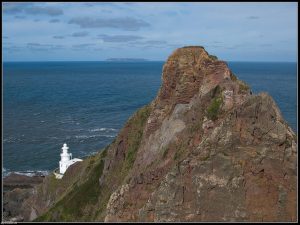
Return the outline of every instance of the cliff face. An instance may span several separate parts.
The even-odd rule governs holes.
[[[54,197],[51,201],[42,192],[31,199],[33,205],[37,204],[41,196],[50,203],[36,214],[41,216],[36,220],[55,221],[173,221],[297,221],[297,180],[296,163],[297,151],[296,136],[283,119],[279,110],[272,98],[266,93],[252,95],[249,87],[232,73],[225,62],[221,61],[210,55],[201,47],[186,47],[175,50],[163,67],[162,85],[156,98],[148,105],[138,111],[130,118],[113,143],[103,152],[84,161],[80,169],[82,176],[76,175],[58,197]],[[45,183],[38,187],[45,188]]]

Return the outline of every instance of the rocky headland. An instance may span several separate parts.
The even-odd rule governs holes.
[[[267,93],[253,95],[249,86],[234,75],[225,62],[207,53],[203,47],[189,46],[175,50],[164,65],[162,75],[162,84],[157,96],[150,104],[138,110],[127,122],[114,141],[99,153],[71,166],[67,171],[62,180],[56,180],[53,175],[46,176],[41,184],[36,185],[28,195],[19,203],[17,216],[21,216],[27,221],[170,221],[251,221],[262,222],[297,221],[297,136],[284,120],[276,103]]]

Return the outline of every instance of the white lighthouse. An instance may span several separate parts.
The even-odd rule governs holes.
[[[81,159],[77,158],[72,159],[72,153],[68,153],[68,150],[69,148],[66,143],[64,143],[62,149],[62,153],[60,154],[61,158],[61,160],[59,162],[59,174],[58,174],[54,172],[56,176],[56,178],[61,179],[64,173],[65,173],[69,166],[70,166],[76,162],[81,161],[82,161]]]
[[[59,163],[59,170],[61,174],[64,174],[67,169],[69,165],[69,162],[72,158],[72,153],[68,153],[69,146],[68,148],[66,143],[65,142],[62,148],[63,151],[62,152],[60,155],[61,157],[61,159]]]

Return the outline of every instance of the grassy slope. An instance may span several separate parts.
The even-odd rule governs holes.
[[[113,151],[117,146],[118,141],[114,142],[111,147],[107,147],[106,149],[94,156],[88,158],[86,162],[89,165],[84,168],[86,176],[82,177],[69,188],[71,190],[64,196],[49,210],[44,214],[37,218],[35,221],[87,221],[104,220],[106,205],[113,190],[111,190],[111,184],[115,184],[120,185],[132,167],[135,160],[137,151],[141,141],[146,120],[149,116],[150,112],[150,106],[145,106],[136,112],[133,117],[130,118],[125,127],[127,127],[127,132],[125,136],[127,145],[126,146],[126,155],[124,160],[111,169],[106,180],[103,185],[99,186],[99,179],[103,173],[104,161],[108,150]]]

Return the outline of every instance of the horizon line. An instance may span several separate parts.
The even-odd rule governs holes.
[[[114,63],[118,62],[131,63],[135,63],[140,62],[138,63],[153,62],[165,62],[168,60],[150,60],[146,59],[145,61],[138,61],[140,60],[132,61],[126,61],[118,60],[120,61],[100,60],[53,60],[35,61],[2,61],[2,65],[4,63],[15,63],[19,62],[21,63],[46,62],[103,62]],[[233,62],[244,62],[263,63],[296,63],[299,61],[247,61],[229,60],[221,60],[221,59],[218,61]]]

